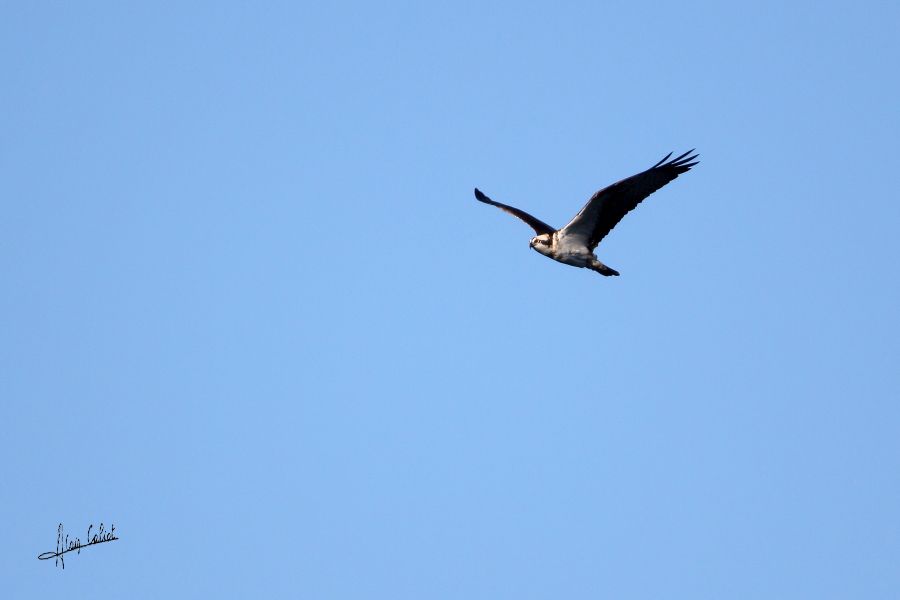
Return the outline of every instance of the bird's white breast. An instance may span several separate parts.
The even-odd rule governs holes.
[[[560,262],[574,266],[583,267],[590,265],[593,258],[593,255],[587,247],[578,239],[574,240],[570,237],[566,236],[559,236],[558,233],[554,233],[552,246],[553,252],[551,257]]]

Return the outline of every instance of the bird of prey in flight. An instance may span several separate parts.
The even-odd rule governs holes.
[[[596,247],[623,217],[647,197],[698,163],[696,154],[691,150],[669,161],[671,153],[647,170],[617,182],[595,193],[578,213],[566,226],[558,230],[522,210],[492,200],[476,188],[474,192],[478,201],[495,206],[525,222],[534,229],[537,235],[531,239],[529,246],[538,252],[562,263],[582,268],[588,268],[605,276],[619,276],[618,272],[599,261],[593,252]]]

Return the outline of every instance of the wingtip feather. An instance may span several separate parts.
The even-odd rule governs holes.
[[[700,154],[693,154],[697,149],[692,149],[666,162],[672,152],[664,159],[652,167],[653,168],[661,167],[662,168],[674,167],[680,171],[689,169],[691,167],[699,163],[698,158]]]
[[[659,166],[665,162],[672,154],[672,152],[668,154],[662,159],[652,167],[650,168],[655,168]]]
[[[695,151],[695,149],[692,149],[688,151],[677,157],[670,162],[673,163],[677,163]]]

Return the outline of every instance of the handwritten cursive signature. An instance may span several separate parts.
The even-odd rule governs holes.
[[[74,551],[79,554],[82,547],[118,540],[119,538],[115,536],[115,526],[113,523],[109,532],[105,531],[105,527],[103,523],[100,524],[99,528],[95,529],[93,523],[88,527],[87,534],[88,543],[82,544],[80,538],[75,538],[70,541],[68,534],[65,534],[63,525],[61,522],[58,527],[57,542],[56,552],[51,551],[43,553],[38,556],[38,560],[46,560],[52,558],[56,559],[55,564],[62,567],[64,570],[65,566],[64,554]]]

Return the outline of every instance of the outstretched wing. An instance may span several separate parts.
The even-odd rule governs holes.
[[[593,250],[599,243],[619,222],[628,213],[647,197],[699,162],[695,160],[699,155],[691,155],[692,150],[667,162],[672,152],[649,169],[613,184],[595,193],[577,215],[560,232],[560,237],[577,244],[582,244]]]
[[[533,228],[538,235],[555,232],[554,228],[529,214],[521,210],[492,200],[485,195],[479,190],[476,187],[474,191],[476,199],[484,203],[495,206],[506,212],[515,216],[523,221]]]

